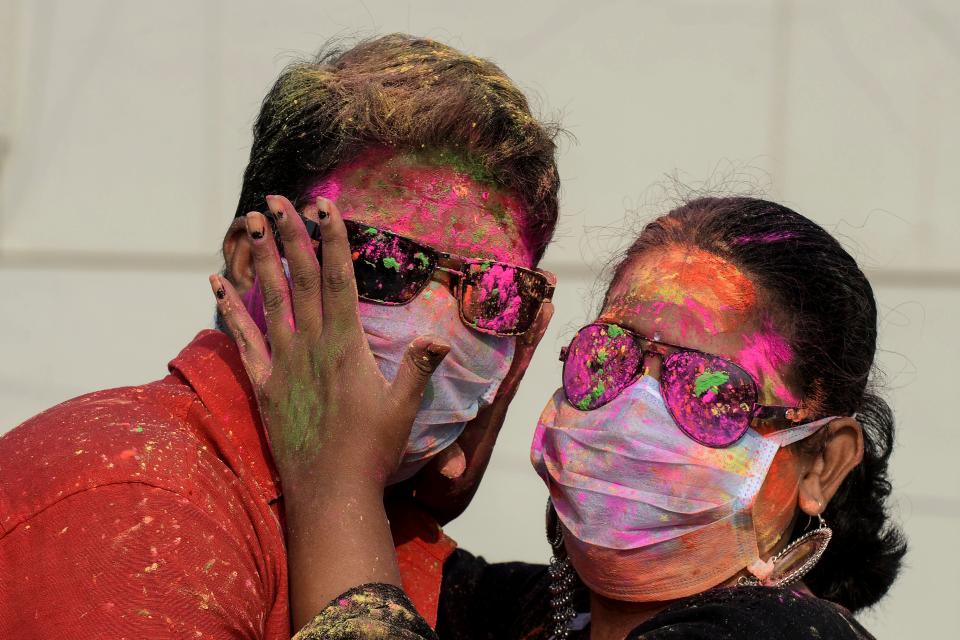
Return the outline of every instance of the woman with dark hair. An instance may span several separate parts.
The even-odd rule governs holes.
[[[357,337],[349,253],[336,207],[327,202],[323,256],[324,284],[324,328],[315,340],[340,363],[353,363],[337,382],[314,366],[320,401],[310,420],[325,442],[311,458],[310,473],[324,477],[322,494],[302,499],[335,515],[315,534],[317,563],[336,558],[343,572],[320,571],[307,587],[329,605],[299,632],[298,638],[681,638],[872,638],[850,614],[879,601],[895,579],[907,545],[888,519],[885,502],[891,490],[886,471],[893,440],[893,414],[869,386],[876,348],[876,306],[871,287],[852,257],[823,228],[784,206],[753,198],[703,198],[687,203],[647,225],[616,268],[598,318],[580,330],[563,353],[562,386],[544,408],[534,438],[531,460],[549,489],[548,536],[556,554],[549,567],[516,563],[490,565],[460,550],[446,562],[436,636],[400,591],[382,506],[383,478],[390,475],[409,428],[410,382],[373,379],[360,401],[354,379],[372,370],[369,352]],[[421,338],[408,371],[429,376],[447,351],[442,338]],[[219,307],[241,343],[254,337],[231,291]],[[247,370],[299,367],[289,354],[255,356],[247,356]],[[271,415],[281,432],[304,419]],[[356,520],[362,517],[366,533],[358,540]],[[287,253],[291,263],[307,258]]]

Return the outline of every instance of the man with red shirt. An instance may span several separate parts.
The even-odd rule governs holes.
[[[290,638],[291,632],[283,493],[254,395],[235,344],[221,331],[205,330],[169,364],[170,375],[151,384],[92,393],[51,408],[0,437],[0,638]],[[336,201],[344,216],[378,238],[404,236],[425,249],[410,254],[425,265],[434,250],[477,262],[479,270],[502,264],[532,269],[541,257],[556,225],[558,185],[551,130],[532,118],[525,98],[496,66],[429,40],[393,34],[287,68],[267,95],[254,128],[254,138],[235,219],[224,238],[225,276],[237,289],[254,318],[269,319],[279,303],[261,294],[243,215],[250,210],[280,212],[278,194],[286,194],[309,221],[321,215],[313,203],[319,195]],[[548,295],[515,332],[498,330],[502,319],[464,310],[464,287],[448,269],[436,267],[413,301],[400,305],[364,303],[363,326],[382,372],[390,378],[398,367],[397,345],[406,346],[406,333],[423,333],[424,323],[450,341],[451,350],[427,388],[393,491],[392,526],[405,589],[427,621],[434,621],[443,563],[455,546],[438,527],[465,509],[484,470],[508,404],[551,314]],[[409,276],[392,254],[379,261],[372,253],[363,259],[382,273]],[[504,306],[504,322],[515,322],[524,300]]]

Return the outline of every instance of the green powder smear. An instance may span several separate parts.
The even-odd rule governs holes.
[[[622,328],[617,325],[611,325],[613,324],[607,326],[607,334],[609,338],[614,338],[622,336],[625,332]]]
[[[478,157],[468,152],[442,148],[440,149],[426,149],[418,151],[409,155],[414,162],[430,165],[448,167],[458,173],[466,175],[476,182],[492,185],[496,185],[493,173]]]
[[[699,398],[709,390],[718,388],[722,384],[728,381],[729,377],[729,373],[722,371],[712,371],[706,370],[696,378],[695,382],[694,393]]]
[[[384,266],[388,268],[394,269],[396,271],[400,271],[400,264],[395,258],[391,257],[387,257],[382,260]]]
[[[373,227],[369,227],[363,231],[367,235],[369,235],[374,236],[378,234],[378,229],[377,229]]]
[[[426,268],[430,266],[430,261],[424,253],[420,252],[416,252],[413,257],[419,261],[420,261],[423,267]]]
[[[576,406],[582,410],[588,410],[591,404],[602,396],[605,391],[605,385],[603,381],[599,380],[588,396],[577,402]]]

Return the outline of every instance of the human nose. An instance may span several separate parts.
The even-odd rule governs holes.
[[[644,350],[642,355],[643,359],[643,375],[649,375],[659,382],[663,359],[663,354],[649,348]]]
[[[449,291],[455,297],[457,293],[457,277],[452,273],[443,269],[436,269],[432,275],[430,280],[438,283]]]

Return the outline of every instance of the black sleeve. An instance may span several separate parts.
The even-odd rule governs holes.
[[[386,584],[368,584],[356,587],[335,598],[327,607],[296,633],[293,640],[437,640],[437,636],[416,610],[403,591],[397,586]]]
[[[482,558],[459,549],[445,562],[439,604],[437,634],[444,640],[476,640],[531,637],[549,620],[549,579],[546,566],[516,562],[489,564]]]
[[[875,640],[845,609],[828,601],[786,588],[752,587],[736,587],[710,590],[672,605],[635,629],[626,640],[769,640]]]

